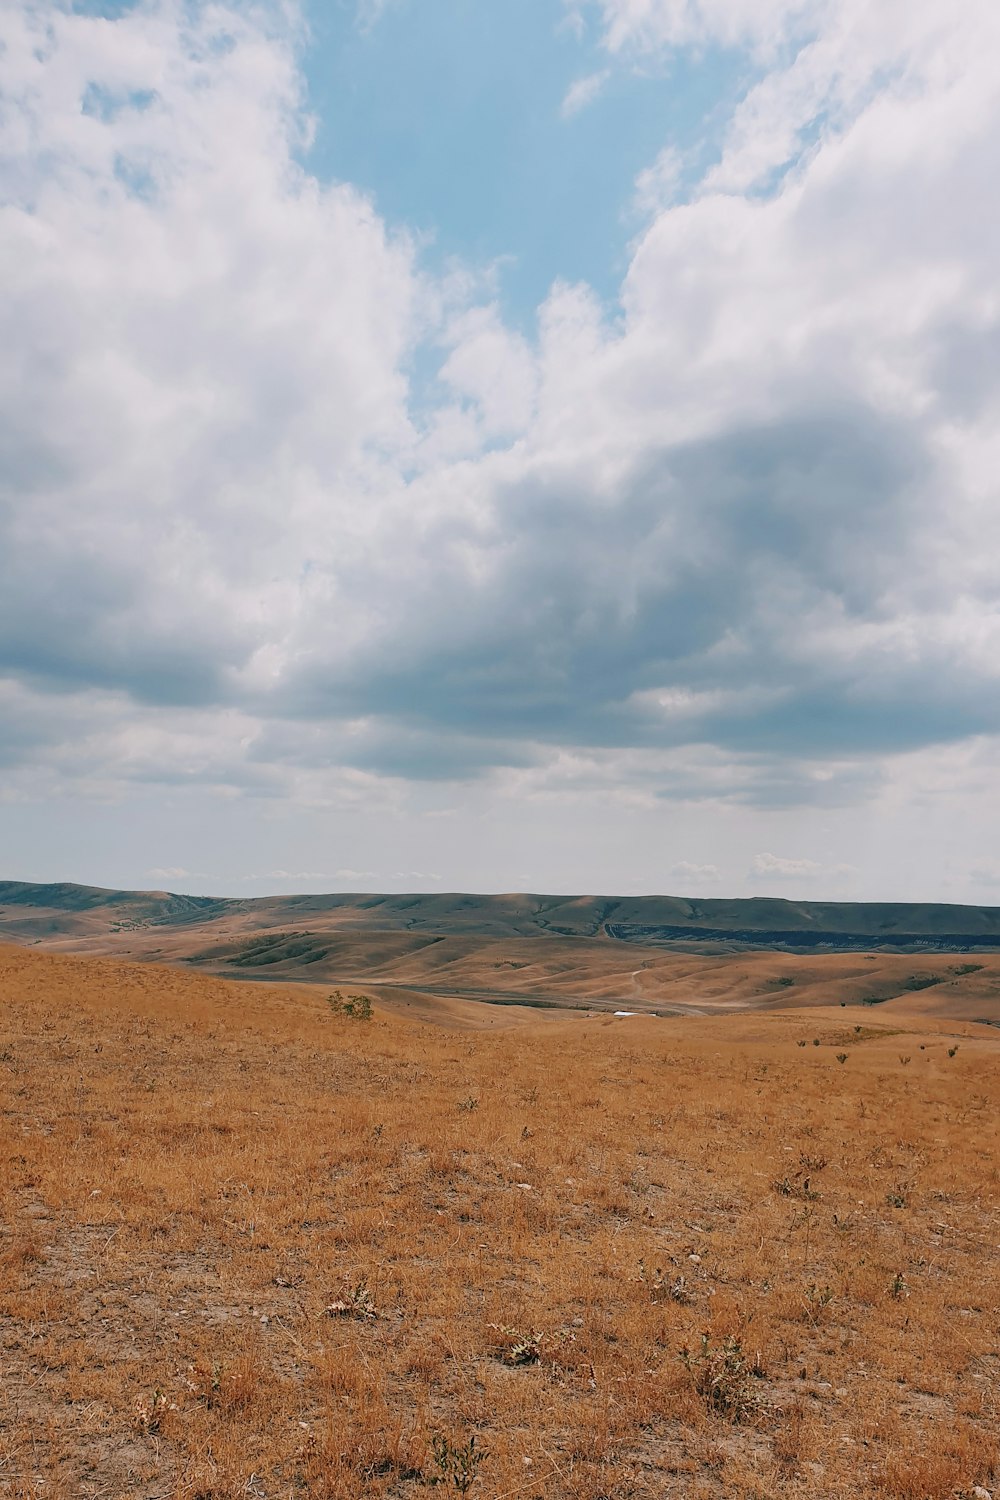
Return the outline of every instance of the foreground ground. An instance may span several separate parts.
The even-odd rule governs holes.
[[[483,1011],[481,1030],[449,1030],[376,1009],[372,1020],[347,1013],[322,988],[243,986],[185,972],[0,949],[0,1494],[21,1497],[417,1497],[434,1482],[490,1500],[508,1497],[882,1497],[939,1500],[999,1483],[1000,1326],[995,1291],[1000,1270],[1000,1033],[980,1025],[856,1005],[690,1019],[567,1019]]]

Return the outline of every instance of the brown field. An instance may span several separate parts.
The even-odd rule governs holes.
[[[681,1496],[694,1500],[877,1497],[886,1500],[944,1500],[999,1483],[1000,1031],[956,1016],[996,999],[998,959],[967,975],[956,956],[879,956],[897,996],[871,1009],[857,1003],[873,977],[862,956],[739,955],[723,962],[752,981],[757,1009],[732,1010],[733,986],[707,996],[704,968],[685,982],[713,1015],[623,1019],[504,1007],[374,986],[375,1016],[365,1021],[329,1004],[330,986],[240,984],[191,971],[0,947],[0,1494],[24,1500],[418,1497],[432,1488],[492,1500]],[[896,981],[940,969],[941,984],[910,993]],[[711,956],[658,955],[664,964],[713,965]]]

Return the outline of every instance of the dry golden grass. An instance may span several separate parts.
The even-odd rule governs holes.
[[[1000,1054],[997,1035],[982,1027],[841,1008],[677,1020],[558,1019],[467,1032],[420,1024],[380,1011],[368,1022],[333,1012],[321,990],[243,985],[147,966],[49,956],[0,948],[0,1493],[21,1499],[419,1496],[438,1478],[443,1491],[483,1497],[691,1497],[942,1500],[997,1481],[1000,1336],[997,1311]]]

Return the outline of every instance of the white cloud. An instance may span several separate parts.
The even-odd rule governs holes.
[[[316,181],[298,160],[308,129],[295,25],[281,9],[153,3],[110,20],[15,0],[8,4],[0,151],[0,455],[0,752],[6,798],[73,786],[103,798],[152,780],[317,807],[400,809],[413,781],[486,779],[500,801],[654,809],[664,803],[839,807],[910,786],[904,757],[950,741],[992,742],[998,731],[1000,314],[998,303],[1000,114],[993,73],[1000,13],[982,0],[945,10],[931,0],[898,7],[607,0],[601,9],[609,51],[722,43],[748,49],[757,80],[733,115],[719,163],[677,203],[678,162],[667,146],[637,185],[648,221],[636,242],[614,318],[587,287],[557,284],[539,311],[537,339],[507,328],[490,288],[463,274],[436,283],[405,234],[388,229],[361,192]],[[428,351],[440,359],[440,406],[418,409],[406,372]]]
[[[863,0],[664,0],[592,0],[603,24],[605,44],[612,54],[643,54],[718,45],[748,50],[760,73],[732,115],[721,159],[705,178],[702,191],[741,192],[767,182],[771,174],[795,161],[811,136],[827,141],[879,100],[896,92],[911,99],[922,113],[933,111],[926,93],[936,94],[938,107],[949,89],[962,91],[970,66],[984,89],[990,89],[987,57],[1000,39],[1000,15],[984,0],[976,0],[958,12],[945,10],[933,0],[914,0],[905,7],[870,4]],[[975,110],[976,84],[965,103]]]
[[[845,893],[856,888],[861,872],[857,865],[846,861],[823,863],[805,858],[788,858],[765,852],[753,856],[747,878],[749,884],[768,883],[804,882],[813,887],[821,880],[825,888],[835,888]]]
[[[682,861],[673,865],[669,872],[671,878],[686,887],[718,884],[722,878],[721,873],[715,864],[701,864]]]
[[[394,5],[398,4],[400,0],[357,0],[356,15],[357,26],[362,31],[370,31]]]
[[[561,32],[565,31],[573,35],[578,42],[586,35],[588,23],[580,0],[564,0],[565,8],[564,13],[557,26],[557,31]]]
[[[710,42],[730,47],[749,47],[770,54],[790,36],[809,27],[835,0],[717,0],[592,0],[604,24],[606,44],[614,53],[629,47],[641,50],[695,46]]]
[[[594,103],[604,89],[610,77],[610,70],[605,69],[579,78],[568,89],[563,99],[560,109],[561,116],[565,119],[571,118]]]
[[[293,164],[303,118],[292,42],[233,9],[141,8],[114,22],[14,5],[4,69],[8,101],[5,119],[3,362],[7,444],[15,441],[35,494],[6,543],[17,551],[18,573],[7,576],[8,636],[23,631],[32,576],[69,576],[88,557],[90,607],[62,598],[44,647],[54,669],[74,672],[74,656],[103,654],[108,680],[157,692],[155,657],[184,680],[206,674],[213,693],[263,645],[279,643],[298,607],[305,538],[319,527],[357,535],[361,496],[374,511],[378,455],[412,440],[400,365],[412,341],[419,294],[408,244],[391,240],[365,200],[348,187],[321,188]]]
[[[683,166],[683,159],[679,151],[670,144],[661,150],[653,164],[638,174],[635,186],[635,209],[644,218],[652,217],[670,208],[678,194]]]
[[[474,446],[478,448],[484,440],[521,433],[532,418],[537,389],[537,376],[534,356],[525,339],[504,326],[496,306],[478,306],[463,311],[451,320],[444,337],[451,350],[440,370],[440,379],[458,395],[475,404],[478,420]]]
[[[751,877],[755,879],[774,880],[798,880],[815,878],[821,871],[821,865],[809,859],[798,859],[776,856],[771,853],[765,852],[756,854],[752,862]]]

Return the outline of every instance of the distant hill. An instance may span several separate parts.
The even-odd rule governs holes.
[[[0,906],[29,907],[70,912],[125,908],[137,912],[146,912],[158,919],[190,919],[200,913],[210,912],[235,904],[224,899],[180,895],[163,891],[128,891],[80,885],[66,882],[47,884],[0,881]]]
[[[132,929],[202,927],[222,921],[248,932],[295,927],[310,931],[427,933],[484,937],[602,938],[657,947],[720,944],[727,948],[782,948],[802,952],[883,948],[899,951],[952,951],[1000,947],[1000,907],[918,903],[865,903],[793,901],[768,897],[740,899],[695,899],[671,896],[612,897],[523,894],[350,894],[300,895],[234,899],[190,896],[162,891],[123,891],[64,883],[0,882],[0,930],[11,936],[87,935]]]

